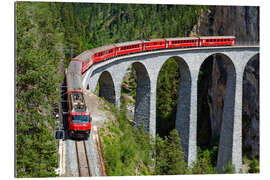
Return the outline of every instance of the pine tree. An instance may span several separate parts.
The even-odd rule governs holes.
[[[187,166],[184,160],[184,155],[182,151],[181,146],[180,138],[178,134],[178,131],[174,129],[170,132],[169,136],[164,138],[164,140],[157,136],[156,141],[156,174],[159,175],[167,175],[186,174],[187,172]]]

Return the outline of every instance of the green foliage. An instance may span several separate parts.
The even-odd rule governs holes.
[[[227,166],[223,167],[223,173],[226,174],[231,174],[235,173],[235,168],[231,161],[229,162],[228,162]]]
[[[216,168],[212,165],[211,160],[211,152],[208,150],[201,150],[198,146],[197,148],[197,159],[192,166],[189,173],[192,174],[215,174],[216,172]]]
[[[53,108],[53,104],[58,101],[59,92],[57,89],[61,77],[58,71],[58,66],[63,53],[58,48],[62,46],[63,35],[60,31],[59,18],[55,18],[54,4],[46,3],[17,2],[16,5],[16,177],[49,177],[56,176],[55,169],[58,165],[57,154],[57,148],[53,133],[55,120],[52,116]]]
[[[156,162],[155,171],[156,175],[167,175],[186,174],[187,172],[187,166],[184,160],[184,155],[181,148],[181,144],[179,136],[177,130],[173,129],[170,133],[168,137],[166,135],[164,140],[158,136],[156,138]]]
[[[260,170],[259,163],[259,159],[256,157],[255,157],[250,161],[249,165],[249,169],[248,172],[251,173],[259,173],[260,172],[259,168]]]
[[[150,167],[153,166],[153,162],[151,154],[153,151],[153,144],[151,144],[151,140],[148,134],[147,134],[141,129],[134,129],[131,125],[126,116],[126,112],[122,109],[121,111],[116,111],[115,114],[117,121],[115,122],[109,122],[106,126],[107,128],[101,129],[101,135],[103,142],[103,148],[104,156],[106,160],[107,173],[112,176],[127,175],[144,175],[151,174]]]
[[[201,9],[206,9],[206,7],[198,6],[187,6],[165,5],[143,4],[110,4],[88,3],[56,3],[57,7],[58,7],[65,30],[66,47],[69,48],[72,43],[74,47],[74,54],[78,54],[75,52],[86,50],[95,47],[112,43],[134,40],[138,40],[141,36],[144,38],[153,38],[168,37],[187,36],[189,31],[191,30],[196,21]],[[70,53],[67,52],[66,56],[69,57]]]

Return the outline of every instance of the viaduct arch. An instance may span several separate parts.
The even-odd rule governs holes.
[[[200,68],[203,62],[210,56],[217,54],[225,57],[224,64],[228,73],[224,101],[220,138],[217,167],[219,173],[223,168],[231,160],[237,173],[242,167],[242,95],[243,75],[246,64],[254,56],[259,53],[259,46],[234,46],[232,47],[213,47],[201,48],[179,49],[172,49],[159,51],[147,52],[114,58],[94,65],[84,74],[82,83],[84,88],[89,87],[89,91],[94,91],[98,81],[102,82],[101,78],[104,82],[101,91],[104,98],[113,103],[120,108],[121,85],[127,69],[132,64],[136,70],[138,76],[137,81],[138,86],[136,92],[135,119],[136,124],[144,123],[146,129],[154,138],[156,133],[156,93],[158,74],[163,65],[169,57],[174,57],[179,65],[181,77],[176,118],[176,129],[178,130],[181,140],[185,158],[189,166],[196,160],[197,132],[197,82]],[[114,86],[114,97],[111,99],[112,91]],[[109,80],[106,83],[104,80]]]

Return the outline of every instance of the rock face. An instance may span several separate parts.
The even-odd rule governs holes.
[[[194,27],[190,35],[194,36],[232,35],[236,36],[237,43],[252,43],[259,42],[259,7],[224,6],[210,7],[207,11],[202,11],[197,23]],[[248,64],[245,69],[243,81],[243,112],[242,117],[243,121],[242,125],[243,129],[242,135],[243,139],[243,154],[251,157],[259,155],[259,56],[255,56]],[[220,58],[213,57],[212,76],[208,81],[210,81],[210,85],[207,96],[210,113],[211,134],[219,134],[221,125],[222,117],[223,100],[225,91],[227,76]]]

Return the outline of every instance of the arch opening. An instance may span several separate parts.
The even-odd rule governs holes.
[[[156,103],[156,132],[159,136],[164,138],[164,137],[169,135],[170,131],[171,131],[175,128],[176,118],[178,94],[179,90],[180,76],[180,72],[179,65],[177,62],[175,57],[170,57],[172,58],[167,59],[160,69],[158,76],[157,84]]]
[[[172,122],[168,128],[164,130],[164,135],[168,135],[171,129],[175,128],[178,132],[179,136],[181,140],[182,151],[184,152],[184,158],[187,163],[189,159],[190,135],[189,133],[190,129],[191,95],[191,75],[188,64],[185,61],[185,60],[178,56],[173,56],[171,60],[167,59],[164,64],[165,64],[159,71],[162,73],[162,68],[166,67],[166,63],[171,61],[173,65],[174,70],[170,71],[170,67],[167,71],[165,68],[165,73],[166,71],[174,78],[175,78],[175,82],[171,82],[167,80],[168,82],[169,90],[168,92],[164,91],[165,95],[159,95],[159,88],[164,84],[162,81],[157,83],[157,98],[157,107],[155,112],[162,111],[158,109],[159,104],[163,104],[159,102],[159,96],[162,98],[169,94],[174,96],[169,96],[169,100],[162,102],[169,104],[169,110],[171,111],[166,112],[169,118],[171,118],[171,122]],[[171,87],[175,88],[174,93],[170,93]],[[161,126],[158,121],[161,121],[157,119],[157,127]],[[159,134],[159,128],[155,131]],[[159,82],[162,78],[158,77]],[[167,124],[166,120],[162,123]],[[175,74],[170,74],[174,71]],[[159,115],[155,116],[158,118]],[[166,79],[165,75],[164,79]]]
[[[235,69],[233,64],[230,58],[224,54],[216,53],[209,56],[205,59],[201,65],[198,77],[197,86],[197,137],[198,157],[206,151],[210,151],[210,159],[212,167],[216,168],[218,163],[218,159],[223,159],[219,157],[223,152],[219,154],[220,148],[219,150],[220,145],[225,146],[229,146],[232,142],[233,120],[234,116],[233,115],[234,108],[230,106],[234,106],[235,86]],[[224,162],[231,159],[231,153],[225,152],[226,156],[224,160],[220,160]],[[232,115],[231,119],[225,119],[224,113],[229,111]],[[221,133],[224,131],[231,132],[231,134],[226,135]],[[230,129],[226,129],[229,127],[224,127],[229,124]],[[226,93],[230,99],[226,97]],[[226,125],[222,124],[225,122]],[[225,163],[221,163],[222,165]]]
[[[141,127],[143,126],[145,131],[149,133],[150,119],[150,96],[151,92],[150,85],[150,78],[146,68],[143,64],[138,62],[134,62],[127,68],[126,72],[127,72],[123,78],[121,86],[121,106],[125,105],[124,109],[126,109],[127,117],[128,119],[133,121],[136,126],[137,127]]]
[[[259,104],[259,65],[259,54],[257,54],[251,58],[246,65],[244,71],[243,79],[242,100],[242,154],[243,164],[248,166],[252,161],[257,164],[258,167],[249,168],[249,172],[259,172],[259,163],[260,151],[259,146],[260,148],[259,125],[260,121],[259,117],[260,113]]]
[[[102,72],[99,78],[96,88],[95,92],[96,92],[99,97],[103,97],[104,99],[110,103],[115,105],[116,103],[115,88],[113,80],[111,74],[107,71],[103,71],[105,72]]]

